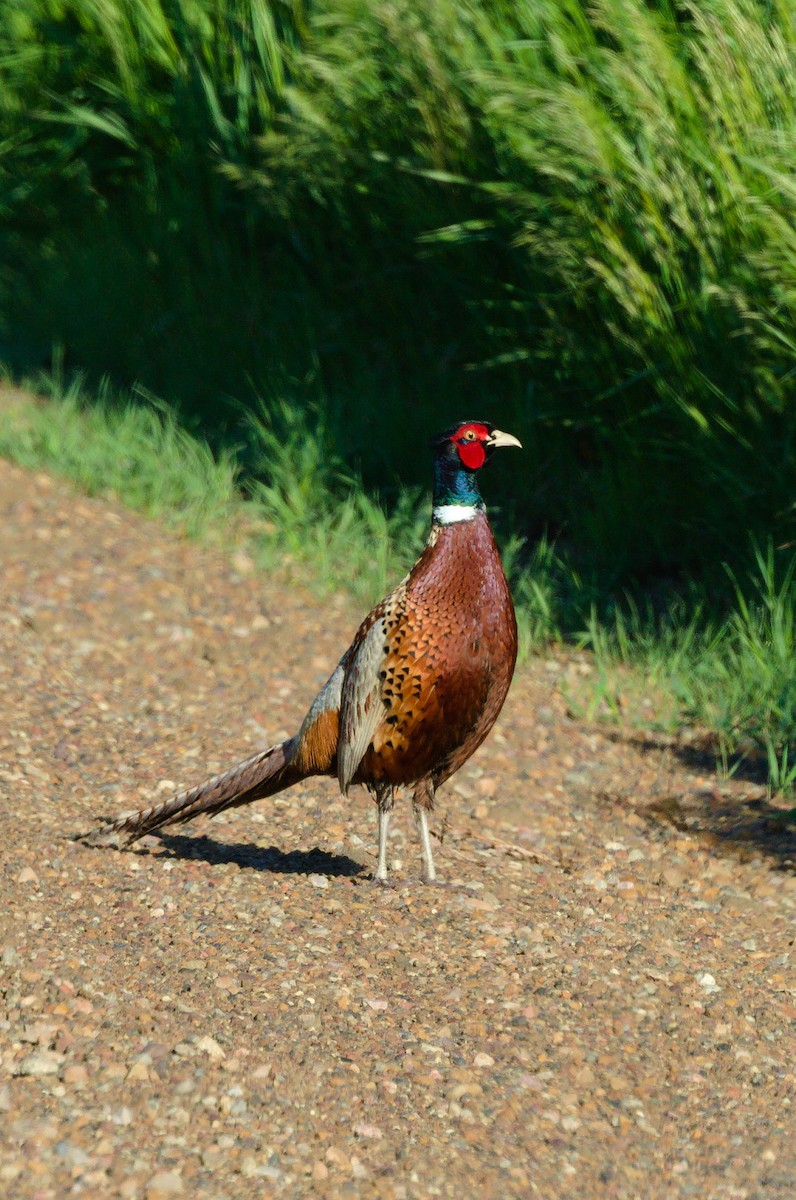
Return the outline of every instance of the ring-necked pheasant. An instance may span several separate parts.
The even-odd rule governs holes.
[[[124,815],[88,836],[96,842],[119,833],[126,845],[163,825],[188,821],[202,812],[210,815],[272,795],[312,775],[336,776],[344,795],[352,783],[364,784],[375,795],[378,811],[378,860],[374,880],[387,881],[387,834],[395,788],[413,787],[413,805],[420,838],[424,882],[436,879],[427,819],[437,789],[468,760],[490,731],[502,707],[515,666],[517,645],[516,622],[510,593],[478,488],[477,475],[497,447],[520,446],[520,441],[483,421],[458,423],[430,441],[435,455],[432,526],[425,548],[405,579],[364,619],[352,643],[313,702],[297,734],[162,804]]]

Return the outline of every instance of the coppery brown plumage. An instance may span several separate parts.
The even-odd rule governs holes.
[[[517,647],[516,623],[510,594],[475,478],[496,447],[520,443],[485,422],[463,422],[431,441],[435,452],[434,505],[431,531],[425,548],[406,578],[365,618],[352,643],[311,706],[297,734],[164,803],[124,815],[88,837],[98,842],[118,833],[127,844],[164,825],[186,821],[203,812],[209,815],[269,796],[313,775],[336,776],[344,794],[352,783],[363,784],[375,794],[379,817],[379,853],[375,880],[387,880],[387,831],[396,787],[413,787],[413,804],[421,840],[424,881],[436,879],[426,814],[433,806],[435,791],[463,765],[489,733],[503,705],[514,669]]]

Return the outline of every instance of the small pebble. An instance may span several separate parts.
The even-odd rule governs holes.
[[[218,1060],[225,1058],[225,1051],[216,1039],[209,1035],[205,1034],[198,1038],[195,1043],[196,1048],[204,1053],[213,1059]]]
[[[26,1055],[16,1066],[14,1074],[20,1076],[40,1076],[57,1074],[64,1061],[65,1055],[51,1051],[43,1050]]]
[[[146,1194],[147,1200],[159,1200],[164,1197],[182,1194],[184,1189],[183,1182],[180,1176],[173,1172],[161,1171],[152,1176],[146,1186]]]

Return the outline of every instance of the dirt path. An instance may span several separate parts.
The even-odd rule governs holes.
[[[340,1197],[699,1197],[703,1200],[753,1200],[796,1195],[794,916],[796,907],[793,828],[739,781],[722,788],[694,754],[635,742],[568,719],[562,686],[589,666],[576,660],[536,660],[519,674],[497,732],[449,789],[434,825],[445,834],[437,863],[453,887],[424,889],[407,805],[395,821],[393,890],[370,886],[376,821],[366,794],[343,801],[326,781],[302,786],[279,799],[146,842],[135,852],[89,849],[68,837],[110,814],[189,783],[291,730],[350,636],[360,613],[250,573],[248,563],[187,544],[111,504],[84,500],[61,484],[0,463],[0,796],[4,837],[0,869],[0,1195],[11,1197]]]

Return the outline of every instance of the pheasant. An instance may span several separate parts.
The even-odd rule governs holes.
[[[478,473],[498,447],[521,445],[518,439],[480,420],[458,423],[431,440],[434,462],[432,526],[424,550],[405,578],[362,622],[352,643],[309,708],[298,733],[163,803],[124,815],[87,836],[96,843],[118,834],[117,844],[127,845],[166,824],[186,822],[202,812],[211,815],[270,796],[312,776],[336,777],[344,795],[352,784],[364,784],[375,796],[378,815],[378,857],[374,880],[386,884],[388,827],[396,788],[410,786],[421,849],[423,882],[436,880],[427,814],[433,807],[435,791],[468,760],[490,731],[506,698],[516,660],[517,628],[511,596],[478,487]]]

